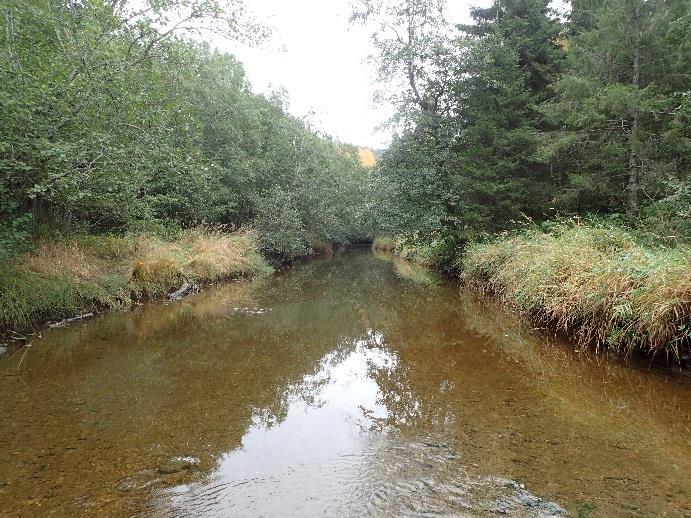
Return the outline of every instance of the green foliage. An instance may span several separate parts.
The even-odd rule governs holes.
[[[638,230],[642,234],[648,238],[652,237],[655,241],[665,244],[673,244],[682,243],[691,244],[691,180],[684,181],[669,181],[668,186],[669,190],[667,196],[645,207]]]
[[[578,518],[588,518],[592,513],[596,511],[597,507],[593,504],[588,502],[576,502],[576,509],[578,514]]]
[[[27,248],[30,235],[29,224],[31,221],[31,215],[29,214],[18,216],[11,214],[0,223],[0,261],[4,261],[21,252]]]
[[[262,250],[271,255],[275,255],[281,260],[288,260],[300,255],[308,254],[309,249],[300,212],[297,208],[295,199],[291,193],[275,189],[260,200],[258,206],[256,224],[260,234],[260,243]]]
[[[679,33],[679,27],[689,22],[682,2],[656,3],[623,0],[603,4],[587,14],[587,28],[573,26],[573,35],[566,38],[568,65],[563,75],[552,84],[556,96],[540,108],[553,127],[544,135],[544,153],[569,190],[556,199],[559,208],[579,211],[620,211],[625,202],[624,187],[631,171],[630,154],[635,158],[633,171],[648,199],[657,200],[666,195],[667,183],[682,179],[688,174],[689,136],[688,112],[683,100],[687,95],[688,60],[691,52],[687,37]],[[634,52],[640,53],[640,66],[632,64]],[[582,18],[583,9],[573,14],[576,20]]]
[[[391,98],[400,100],[393,123],[398,135],[375,169],[374,185],[380,201],[375,212],[378,234],[414,237],[419,244],[444,243],[440,259],[452,263],[456,249],[485,235],[511,228],[526,217],[537,222],[562,214],[617,214],[625,210],[635,217],[639,201],[647,200],[637,222],[642,233],[657,226],[659,241],[682,242],[688,237],[688,199],[683,193],[688,181],[691,118],[688,70],[691,48],[687,34],[691,21],[683,0],[661,3],[622,0],[573,2],[570,19],[563,23],[543,0],[510,0],[471,10],[475,23],[451,28],[439,19],[439,2],[407,1],[375,3],[363,0],[357,4],[355,18],[378,22],[380,27],[373,37],[378,49],[382,80],[387,82]]]
[[[313,132],[305,122],[286,113],[279,95],[269,99],[252,93],[240,63],[233,56],[215,51],[184,36],[197,28],[214,29],[233,39],[260,37],[263,31],[245,17],[241,1],[193,0],[189,2],[70,2],[27,0],[8,0],[0,21],[0,136],[0,239],[5,257],[18,251],[29,230],[36,234],[40,228],[67,235],[75,231],[153,231],[164,234],[205,222],[239,228],[257,223],[266,227],[272,198],[286,211],[291,232],[265,239],[268,252],[288,258],[304,251],[304,243],[314,235],[327,242],[346,242],[353,236],[360,236],[363,211],[359,208],[364,171],[349,149]],[[296,196],[287,207],[284,197]]]

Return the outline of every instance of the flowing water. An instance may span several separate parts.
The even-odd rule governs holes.
[[[80,515],[119,516],[691,516],[691,379],[581,352],[523,324],[496,307],[423,270],[360,249],[299,264],[287,272],[249,282],[231,283],[169,305],[151,304],[45,332],[30,345],[0,359],[0,514],[11,516]]]

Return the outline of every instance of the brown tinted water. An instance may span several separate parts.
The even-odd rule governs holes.
[[[106,315],[45,333],[30,346],[0,359],[0,509],[4,515],[316,516],[563,516],[691,516],[691,383],[688,378],[573,352],[571,348],[526,327],[501,310],[428,273],[366,251],[348,251],[327,259],[302,263],[281,275],[218,287],[176,303],[144,306],[132,312]],[[166,463],[187,458],[171,469]]]

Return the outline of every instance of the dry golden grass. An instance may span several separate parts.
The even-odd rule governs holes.
[[[91,279],[98,274],[102,262],[87,250],[74,241],[63,241],[59,242],[49,241],[41,241],[33,252],[24,257],[18,268],[22,272],[30,272],[43,277],[48,277],[62,275],[85,281]]]
[[[179,288],[184,280],[200,283],[215,282],[224,279],[253,275],[268,268],[257,250],[255,233],[247,231],[231,234],[201,229],[183,232],[176,240],[165,240],[149,235],[117,237],[111,236],[84,236],[70,240],[41,242],[32,253],[19,258],[16,265],[0,265],[0,327],[17,329],[26,327],[40,319],[71,316],[80,312],[126,305],[139,298],[160,296]]]
[[[149,236],[138,236],[135,240],[134,252],[129,261],[132,270],[131,277],[132,288],[137,292],[149,295],[154,295],[170,289],[179,284],[182,274],[180,263],[179,245],[174,242],[168,242]]]
[[[184,269],[198,278],[214,280],[254,273],[256,272],[256,235],[252,232],[246,232],[235,234],[226,234],[219,232],[207,232],[193,231],[183,238],[183,242],[189,247],[188,259]]]
[[[503,238],[491,243],[470,246],[461,261],[460,268],[464,282],[482,292],[495,294],[508,304],[575,337],[582,344],[592,344],[628,353],[637,349],[650,352],[667,351],[679,358],[682,348],[688,347],[691,331],[691,253],[688,248],[651,248],[642,246],[626,231],[617,227],[585,225],[563,225],[548,233],[535,231]]]
[[[260,262],[256,248],[256,235],[250,231],[232,234],[217,231],[196,229],[183,232],[175,241],[165,241],[149,236],[139,236],[136,241],[132,276],[135,283],[146,292],[157,291],[179,284],[182,278],[200,282],[209,282],[256,273]]]

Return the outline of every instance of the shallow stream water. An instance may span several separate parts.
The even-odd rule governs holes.
[[[230,283],[175,303],[152,304],[47,331],[26,347],[0,358],[0,514],[10,516],[81,515],[140,516],[691,516],[691,379],[582,352],[525,325],[495,306],[428,272],[365,250],[350,250],[326,259],[304,262],[283,273],[247,282]]]

